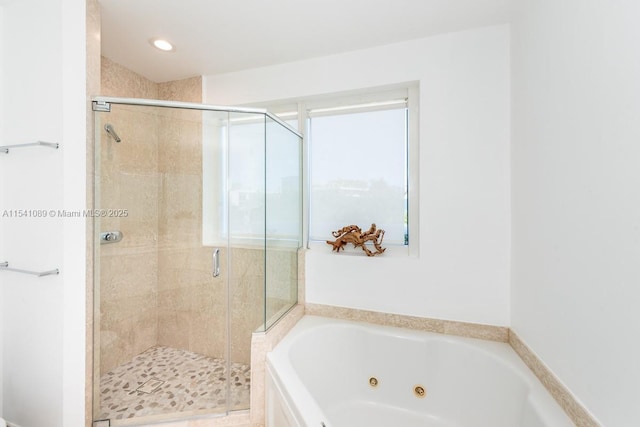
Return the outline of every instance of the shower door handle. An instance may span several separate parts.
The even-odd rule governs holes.
[[[218,277],[220,274],[220,250],[219,248],[215,248],[213,252],[212,258],[212,262],[213,268],[212,266],[213,273],[213,277]]]

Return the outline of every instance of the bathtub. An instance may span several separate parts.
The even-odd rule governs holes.
[[[574,425],[508,344],[311,316],[305,316],[267,356],[266,375],[266,427],[273,427],[488,427],[561,427]]]

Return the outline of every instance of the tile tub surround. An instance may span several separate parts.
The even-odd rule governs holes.
[[[580,404],[570,391],[520,338],[513,330],[510,330],[508,342],[533,373],[534,373],[549,392],[578,427],[601,427],[600,423]]]
[[[348,320],[358,321],[381,325],[398,327],[459,336],[502,342],[509,342],[509,329],[506,327],[471,323],[403,315],[324,305],[314,304],[305,304],[305,314]]]
[[[252,339],[251,364],[251,396],[250,413],[251,427],[263,427],[265,423],[266,387],[266,354],[274,348],[305,314],[305,309],[303,305],[298,304],[275,323],[273,327],[266,332],[257,332],[253,334]]]
[[[388,326],[392,326],[460,336],[496,341],[508,343],[540,381],[550,394],[578,427],[597,427],[601,426],[590,413],[535,354],[510,328],[505,327],[470,323],[369,311],[349,308],[316,304],[305,304],[305,314],[348,320],[358,321]]]

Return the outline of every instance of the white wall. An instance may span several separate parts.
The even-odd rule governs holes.
[[[604,2],[596,0],[536,1],[518,0],[512,29],[513,133],[513,250],[512,327],[606,427],[637,425],[640,396],[640,309],[640,198],[640,52],[638,48],[640,3],[632,0]]]
[[[0,181],[4,182],[4,197],[0,201],[0,210],[42,210],[83,209],[85,205],[86,122],[85,79],[85,6],[83,0],[23,0],[5,3],[2,33],[2,144],[18,144],[41,140],[61,143],[59,151],[46,148],[15,149],[8,155],[0,157]],[[3,318],[0,332],[3,342],[2,377],[3,417],[21,427],[58,426],[71,427],[84,425],[85,336],[85,240],[84,221],[58,218],[57,213],[46,218],[0,218],[0,228],[3,244],[0,248],[0,257],[18,268],[41,270],[60,268],[61,275],[40,278],[9,272],[2,273],[3,294],[1,311]]]
[[[420,81],[420,257],[393,256],[389,254],[374,258],[336,255],[328,246],[308,251],[306,261],[307,302],[380,311],[503,325],[509,325],[510,229],[509,108],[509,26],[492,27],[448,34],[348,53],[204,78],[205,102],[215,104],[243,104],[303,97],[413,81]]]

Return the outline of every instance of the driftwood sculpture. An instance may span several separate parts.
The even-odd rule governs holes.
[[[361,247],[368,256],[375,256],[383,253],[386,249],[381,246],[384,235],[384,230],[380,229],[377,229],[375,224],[372,224],[369,230],[362,232],[361,228],[355,225],[346,226],[337,231],[333,231],[332,235],[337,239],[333,241],[327,240],[326,243],[333,246],[333,251],[339,252],[349,243],[353,244],[354,248]],[[367,242],[372,242],[372,243],[376,251],[373,251],[367,247]]]

